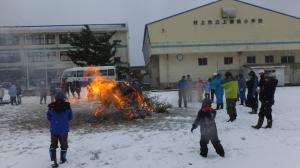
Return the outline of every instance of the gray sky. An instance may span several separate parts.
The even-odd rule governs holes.
[[[41,25],[74,24],[93,24],[120,23],[128,23],[129,26],[130,60],[131,65],[135,66],[144,64],[142,52],[143,33],[145,24],[174,14],[200,6],[215,0],[0,0],[0,26],[13,25]],[[275,10],[295,16],[300,17],[300,0],[244,0],[244,1]]]

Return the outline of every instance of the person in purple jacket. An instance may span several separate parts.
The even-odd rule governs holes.
[[[63,92],[60,91],[56,94],[55,98],[55,102],[49,104],[48,107],[47,118],[50,123],[51,142],[50,149],[49,149],[51,161],[53,161],[52,167],[58,167],[58,165],[56,157],[56,148],[58,148],[58,143],[59,141],[61,150],[60,157],[60,164],[62,164],[66,162],[67,161],[66,157],[68,146],[69,121],[72,120],[72,110],[70,106],[70,103],[65,101],[66,98]]]

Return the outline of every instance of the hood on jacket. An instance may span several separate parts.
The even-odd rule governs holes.
[[[56,112],[62,112],[68,109],[70,109],[70,104],[71,103],[60,100],[58,100],[54,102],[49,104],[48,107],[51,108]]]

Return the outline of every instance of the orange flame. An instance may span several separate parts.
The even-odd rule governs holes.
[[[97,68],[90,68],[85,71],[84,76],[92,76],[92,80],[87,86],[87,96],[89,100],[95,100],[100,102],[100,106],[96,110],[94,114],[96,116],[101,115],[105,112],[115,110],[112,112],[122,111],[124,118],[129,119],[137,118],[141,115],[141,111],[148,113],[154,112],[154,108],[153,108],[145,101],[144,97],[141,92],[132,87],[126,82],[120,83],[116,81],[105,76],[101,76],[101,75]]]

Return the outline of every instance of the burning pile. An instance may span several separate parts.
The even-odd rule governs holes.
[[[97,105],[93,107],[95,117],[96,116],[101,116],[105,114],[111,114],[116,113],[124,119],[129,119],[144,118],[148,114],[154,112],[154,108],[153,108],[146,102],[142,92],[135,88],[131,86],[126,82],[118,82],[105,76],[102,76],[96,68],[89,68],[84,75],[87,76],[93,76],[92,80],[87,86],[87,96],[89,100],[93,100],[97,102]]]

